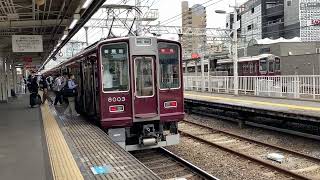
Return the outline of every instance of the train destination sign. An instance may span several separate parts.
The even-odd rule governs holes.
[[[12,35],[12,48],[13,52],[43,52],[43,43],[42,36],[40,35]]]

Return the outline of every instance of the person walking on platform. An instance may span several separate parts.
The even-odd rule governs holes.
[[[30,99],[30,106],[33,108],[35,105],[40,104],[41,100],[38,95],[38,91],[39,87],[37,82],[37,78],[35,76],[34,78],[30,77],[30,81],[31,81],[29,85]]]
[[[39,81],[40,85],[40,86],[43,90],[42,104],[44,104],[46,100],[50,101],[48,94],[48,84],[45,77],[46,76],[42,76],[40,82]]]
[[[74,80],[75,79],[74,75],[70,74],[67,82],[67,86],[64,90],[64,95],[67,96],[69,103],[66,110],[65,109],[64,115],[79,116],[79,115],[76,111],[75,106],[75,102],[77,94],[77,86]]]
[[[55,80],[53,87],[53,89],[55,93],[56,97],[55,95],[54,105],[57,105],[58,101],[59,102],[61,106],[63,102],[62,101],[62,95],[61,91],[63,87],[62,82],[62,76],[58,76]]]
[[[62,90],[63,92],[63,90],[67,85],[68,79],[68,75],[65,71],[63,74],[63,76],[61,76],[61,88],[62,86],[61,91],[61,99],[67,104],[68,104],[68,100],[67,97],[64,96]]]

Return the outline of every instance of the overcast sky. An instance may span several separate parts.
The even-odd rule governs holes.
[[[157,24],[158,20],[162,25],[168,25],[181,26],[181,4],[182,0],[141,0],[143,6],[146,5],[151,6],[151,9],[159,9],[159,19],[151,24]],[[233,9],[229,7],[234,5],[234,0],[188,0],[190,8],[195,4],[202,4],[206,7],[207,17],[207,27],[216,27],[225,28],[226,16],[225,14],[216,14],[214,10],[224,10],[232,13]],[[102,37],[102,33],[107,34],[107,30],[102,31],[102,30],[97,28],[95,29],[89,29],[89,42],[90,44],[98,40]],[[85,37],[84,28],[72,39],[78,41],[85,41]],[[118,4],[121,0],[107,0],[105,4]],[[101,18],[106,17],[106,13],[102,14],[98,12],[93,16],[96,18]],[[245,2],[247,0],[237,0],[237,4],[239,5]],[[134,5],[135,1],[133,0],[129,0],[128,5]],[[171,21],[165,21],[169,19]]]

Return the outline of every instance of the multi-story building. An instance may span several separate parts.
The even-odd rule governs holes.
[[[265,38],[276,39],[282,37],[288,39],[296,37],[300,37],[302,41],[320,41],[320,4],[319,0],[249,0],[242,5],[240,14],[241,18],[241,35],[246,42],[248,42],[252,39],[261,39]],[[227,17],[226,28],[232,28],[233,15]]]
[[[200,54],[202,50],[206,47],[206,29],[205,31],[206,25],[206,10],[204,6],[197,4],[193,5],[190,9],[187,1],[183,1],[182,4],[182,34],[181,41],[184,52],[183,52],[185,57],[189,57],[193,54]]]
[[[320,41],[320,35],[319,37],[320,31],[320,4],[319,0],[300,0],[300,27],[300,36],[302,41]]]

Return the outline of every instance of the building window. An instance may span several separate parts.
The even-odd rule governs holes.
[[[291,6],[291,2],[292,4],[291,0],[287,0],[287,6]]]
[[[316,53],[319,54],[320,54],[320,48],[316,48]]]
[[[253,29],[253,24],[247,26],[247,30],[249,31]]]
[[[254,8],[251,8],[251,13],[254,13]]]

